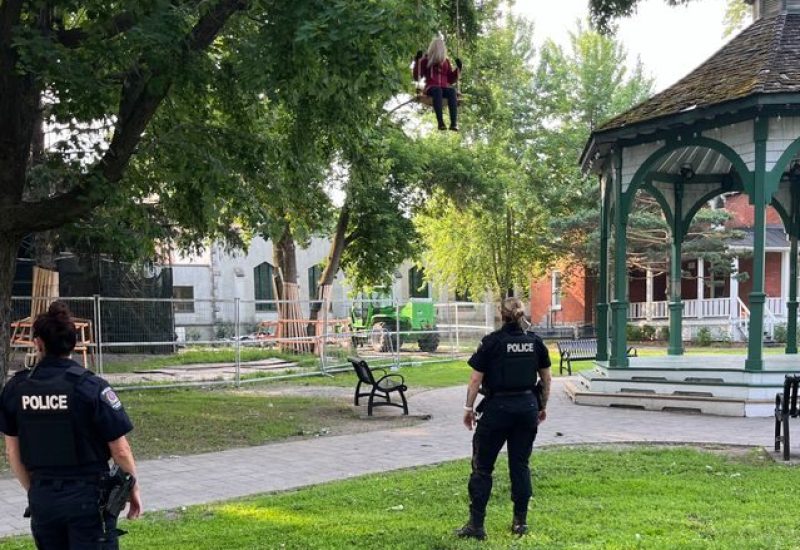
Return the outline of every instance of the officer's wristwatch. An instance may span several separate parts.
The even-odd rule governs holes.
[[[464,408],[465,411],[474,411],[474,406],[469,406],[465,405]]]

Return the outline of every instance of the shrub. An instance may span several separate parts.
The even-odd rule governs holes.
[[[651,341],[655,339],[656,334],[656,330],[653,326],[645,324],[641,328],[642,340]]]
[[[706,347],[710,346],[713,340],[711,332],[708,327],[701,327],[695,336],[694,341],[695,345]]]
[[[643,337],[642,328],[636,325],[628,324],[626,328],[627,341],[642,341]]]
[[[656,339],[660,341],[664,341],[665,342],[669,340],[669,327],[667,326],[662,326],[657,330],[656,335]]]
[[[773,338],[775,342],[780,343],[786,343],[788,334],[786,324],[779,324],[774,327],[774,333]]]

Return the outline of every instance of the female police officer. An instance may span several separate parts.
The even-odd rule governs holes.
[[[550,389],[550,362],[547,349],[539,337],[523,330],[520,323],[524,321],[524,311],[521,301],[515,298],[506,298],[501,305],[502,328],[486,336],[469,362],[473,370],[468,388],[463,421],[469,431],[477,424],[473,438],[472,472],[468,484],[470,499],[470,520],[455,533],[460,536],[485,540],[484,518],[492,487],[492,474],[499,451],[507,443],[509,470],[514,511],[511,529],[517,536],[527,533],[527,509],[532,493],[529,460],[538,425],[546,419],[546,406]],[[473,406],[480,388],[485,397],[478,408],[480,415],[477,421]],[[537,398],[537,375],[542,383],[541,395]]]
[[[21,371],[8,382],[0,395],[0,432],[4,433],[9,462],[19,482],[27,490],[33,537],[38,548],[47,550],[118,549],[116,518],[102,512],[99,506],[101,485],[109,471],[108,459],[112,457],[122,470],[135,476],[135,462],[125,435],[133,427],[119,399],[107,383],[69,358],[76,344],[76,331],[67,306],[56,301],[34,321],[33,336],[40,360],[30,372]],[[141,513],[141,500],[137,483],[131,493],[128,517],[133,519]]]

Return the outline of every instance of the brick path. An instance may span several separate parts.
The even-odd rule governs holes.
[[[453,387],[418,393],[410,399],[411,412],[432,414],[431,420],[412,427],[287,442],[185,457],[141,461],[139,469],[146,510],[164,509],[234,498],[258,493],[283,490],[370,473],[434,463],[470,456],[470,436],[460,423],[465,387]],[[661,442],[719,443],[741,445],[772,446],[772,418],[730,418],[577,406],[571,403],[562,390],[560,381],[556,380],[548,420],[541,426],[536,446],[567,444],[644,441]],[[2,478],[0,484],[0,537],[28,531],[28,521],[21,517],[27,499],[14,479]],[[794,446],[793,452],[800,453],[800,448]]]

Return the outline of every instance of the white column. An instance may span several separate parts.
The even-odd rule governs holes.
[[[704,258],[698,258],[697,261],[697,307],[696,305],[697,318],[702,319],[703,317],[704,284]]]
[[[653,295],[654,291],[653,280],[653,272],[651,268],[646,268],[646,303],[645,307],[646,317],[647,320],[651,320],[653,316]]]
[[[739,257],[734,257],[732,261],[732,272],[730,280],[730,314],[731,318],[738,318],[739,314],[738,307],[739,289],[737,276],[739,268]]]
[[[789,291],[789,262],[790,258],[789,251],[783,251],[781,254],[781,292],[780,296],[782,305],[784,305],[788,299]],[[784,315],[786,311],[785,306],[778,312],[772,312],[780,315]]]

